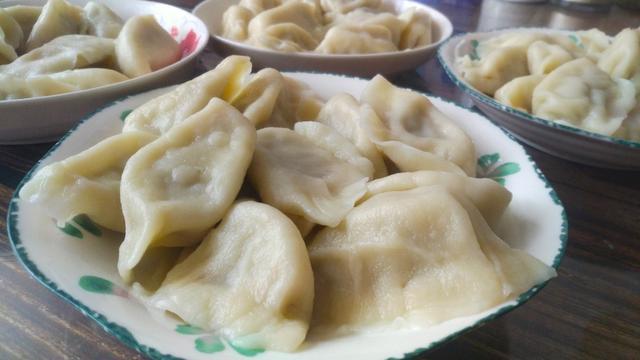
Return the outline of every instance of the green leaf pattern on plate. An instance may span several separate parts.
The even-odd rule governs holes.
[[[227,339],[218,336],[211,332],[208,332],[199,327],[187,324],[176,325],[175,331],[184,335],[202,335],[195,339],[194,344],[197,351],[204,353],[211,353],[220,352],[226,349],[224,342],[225,342],[234,350],[239,354],[249,357],[252,357],[264,352],[266,350],[259,348],[249,348],[238,345]]]
[[[102,230],[96,223],[92,221],[88,215],[84,214],[80,214],[72,218],[71,221],[67,222],[62,226],[56,225],[56,227],[64,233],[70,236],[82,239],[84,238],[83,232],[76,226],[78,226],[88,232],[97,237],[102,236]]]
[[[193,335],[202,334],[206,332],[201,328],[196,326],[195,326],[187,324],[181,324],[176,327],[175,331],[182,334],[189,335]]]
[[[120,116],[120,120],[124,122],[127,116],[133,111],[132,109],[128,109],[121,112]]]
[[[83,238],[83,234],[82,233],[78,228],[71,224],[71,223],[67,222],[64,226],[60,226],[56,225],[57,228],[67,235],[81,239]]]
[[[223,351],[225,348],[225,346],[219,337],[214,335],[210,335],[208,336],[204,336],[200,337],[195,340],[195,346],[197,351],[204,353],[213,353]]]
[[[480,58],[477,52],[477,47],[478,49],[479,44],[478,40],[475,40],[475,39],[470,42],[472,49],[469,55],[470,59],[476,61],[476,60],[480,60]]]
[[[478,170],[477,171],[479,178],[489,178],[499,183],[504,186],[506,182],[505,177],[520,172],[520,166],[516,163],[512,162],[508,162],[498,165],[501,156],[497,153],[490,154],[482,155],[477,161]]]
[[[89,275],[85,275],[79,278],[78,284],[83,290],[94,293],[101,294],[114,295],[126,298],[128,298],[128,291],[116,285],[112,281],[96,276]]]

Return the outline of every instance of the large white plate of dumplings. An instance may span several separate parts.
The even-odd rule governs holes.
[[[416,1],[374,0],[355,1],[335,0],[312,1],[296,0],[289,1],[233,0],[205,0],[192,11],[207,25],[217,52],[223,55],[239,54],[251,57],[257,67],[274,67],[279,70],[327,72],[369,77],[378,74],[390,74],[413,69],[429,60],[443,41],[451,36],[454,28],[448,18],[440,12]]]
[[[438,50],[438,57],[446,72],[456,85],[469,94],[478,108],[525,143],[558,157],[598,167],[633,170],[640,170],[640,61],[640,29],[624,29],[614,36],[609,36],[597,29],[581,31],[556,30],[540,28],[520,28],[459,35],[450,39]]]
[[[0,114],[0,143],[9,144],[42,142],[56,140],[84,116],[102,105],[126,95],[183,81],[192,76],[196,57],[204,48],[208,40],[208,33],[203,23],[187,11],[169,5],[147,1],[89,0],[11,0],[0,3]]]
[[[233,56],[222,61],[216,68],[182,85],[155,90],[121,99],[90,116],[65,136],[23,180],[10,204],[8,222],[9,236],[19,259],[38,280],[102,325],[106,331],[151,358],[207,359],[214,353],[225,358],[256,356],[265,359],[400,358],[418,354],[523,304],[555,277],[567,240],[567,220],[560,200],[520,144],[482,116],[447,101],[393,86],[381,76],[367,80],[316,73],[282,73],[268,68],[253,74],[247,57]]]

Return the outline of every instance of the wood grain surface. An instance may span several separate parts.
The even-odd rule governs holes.
[[[526,146],[529,153],[550,181],[566,208],[569,221],[569,238],[567,251],[559,270],[559,276],[527,304],[420,357],[434,359],[640,359],[640,172],[624,172],[595,168],[565,161]],[[123,345],[99,326],[32,278],[16,259],[6,234],[6,213],[9,200],[20,179],[53,144],[0,146],[0,359],[144,359],[142,355]],[[524,5],[495,0],[422,0],[441,10],[451,18],[457,31],[485,30],[510,26],[546,26],[574,29],[598,27],[613,34],[625,26],[640,26],[640,13],[626,12],[616,7],[606,13],[572,12],[553,5]],[[431,92],[468,106],[470,102],[446,77],[436,60],[432,60],[415,71],[402,74],[393,79],[397,84]],[[175,0],[166,2],[191,9],[197,1]]]

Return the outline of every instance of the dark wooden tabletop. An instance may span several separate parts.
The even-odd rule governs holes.
[[[626,172],[595,168],[559,159],[529,147],[525,147],[550,181],[567,209],[570,224],[568,247],[557,277],[544,290],[525,305],[482,327],[469,332],[423,356],[432,359],[552,358],[557,359],[640,359],[640,172]],[[93,321],[85,317],[72,306],[42,286],[26,272],[16,259],[6,234],[6,216],[8,201],[21,178],[53,144],[0,146],[0,359],[136,359],[144,357],[120,343]],[[625,27],[640,25],[640,13],[627,11],[614,7],[609,11],[585,12],[569,11],[554,5],[525,5],[495,0],[422,0],[446,13],[452,20],[456,31],[468,31],[517,26],[543,26],[571,29],[598,27],[611,34]],[[396,83],[441,95],[468,106],[470,102],[446,77],[436,60],[432,60],[415,71],[402,74],[395,79]],[[167,2],[191,9],[197,1],[175,0]]]

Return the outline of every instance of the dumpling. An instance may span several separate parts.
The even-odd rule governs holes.
[[[115,39],[117,37],[123,26],[123,20],[108,7],[106,5],[98,3],[94,1],[90,1],[85,5],[84,10],[87,22],[87,34]]]
[[[338,227],[322,229],[311,242],[309,251],[315,279],[315,295],[312,328],[331,330],[339,327],[343,330],[363,329],[369,326],[389,325],[398,319],[409,325],[428,326],[456,317],[477,313],[497,305],[556,275],[555,271],[523,251],[512,249],[494,234],[470,201],[461,194],[456,194],[441,186],[428,186],[403,191],[387,192],[373,196],[353,209]]]
[[[283,52],[300,52],[314,49],[318,44],[317,40],[307,31],[298,25],[291,23],[282,23],[268,26],[258,32],[254,32],[249,39],[249,43],[255,46]]]
[[[425,186],[440,185],[452,193],[457,194],[462,194],[470,200],[491,227],[495,228],[512,198],[510,191],[492,179],[474,178],[449,172],[427,171],[418,171],[393,174],[383,178],[371,181],[367,185],[367,192],[358,202],[362,202],[378,194],[388,192],[410,190],[419,187]]]
[[[269,119],[275,107],[279,96],[283,89],[285,80],[279,72],[270,68],[266,68],[252,75],[248,81],[242,88],[229,102],[232,105],[240,111],[258,128]]]
[[[114,40],[86,35],[66,35],[57,38],[44,45],[21,56],[9,64],[0,66],[0,73],[21,77],[25,77],[42,74],[48,74],[85,67],[103,65],[107,65],[113,62],[114,56]]]
[[[559,66],[574,59],[573,57],[569,52],[559,45],[552,44],[542,41],[537,41],[532,43],[527,50],[527,58],[529,73],[532,75],[542,75],[547,74]]]
[[[23,34],[23,41],[26,42],[31,32],[33,27],[36,22],[42,11],[42,7],[38,6],[18,5],[3,8],[20,26],[22,30]]]
[[[133,273],[148,251],[158,247],[181,247],[197,244],[214,225],[220,220],[239,192],[255,146],[256,132],[252,124],[234,108],[218,98],[213,98],[203,109],[189,117],[160,137],[140,150],[127,161],[122,177],[121,199],[126,228],[125,238],[120,247],[118,262],[118,270],[123,279],[128,282],[134,281]]]
[[[341,14],[345,14],[353,11],[357,9],[365,8],[373,10],[381,9],[384,3],[380,0],[320,0],[320,5],[323,11],[327,13]]]
[[[379,26],[385,28],[389,31],[391,38],[391,42],[396,46],[399,44],[401,36],[406,25],[404,21],[391,13],[382,13],[374,12],[368,9],[361,8],[350,12],[337,18],[331,25],[334,26],[344,25],[369,27],[367,26]]]
[[[139,107],[129,114],[125,120],[123,131],[144,131],[159,135],[168,131],[177,123],[181,122],[188,117],[204,108],[212,98],[218,97],[224,100],[230,100],[239,90],[245,79],[251,71],[251,65],[249,58],[240,56],[230,56],[220,62],[216,68],[176,87],[174,90],[151,100]]]
[[[469,175],[475,175],[475,149],[471,140],[464,131],[442,113],[423,95],[404,89],[396,88],[383,77],[379,75],[371,80],[361,95],[361,102],[371,105],[378,117],[365,117],[369,121],[364,122],[364,126],[369,136],[377,145],[385,141],[398,141],[415,148],[432,154],[457,165]]]
[[[401,34],[398,46],[399,50],[411,49],[421,47],[430,44],[432,41],[432,21],[430,15],[426,12],[415,9],[409,9],[400,15],[399,18],[405,24]]]
[[[331,127],[354,144],[360,153],[368,159],[372,164],[374,168],[373,178],[377,178],[382,177],[387,175],[387,170],[382,155],[373,142],[372,143],[362,126],[363,117],[372,116],[376,116],[372,109],[367,105],[361,105],[350,95],[345,93],[341,93],[332,97],[322,108],[317,118],[317,121]]]
[[[250,201],[241,201],[231,207],[218,227],[211,231],[195,251],[171,270],[159,289],[148,301],[151,306],[173,313],[188,323],[219,334],[228,339],[235,346],[252,349],[261,349],[290,352],[296,350],[305,339],[313,306],[313,275],[305,244],[294,224],[282,213],[268,205]]]
[[[310,234],[317,224],[314,223],[306,219],[302,216],[296,215],[285,214],[294,223],[303,238]]]
[[[254,15],[250,10],[243,6],[237,5],[232,5],[223,13],[222,22],[222,37],[237,41],[243,41],[247,39],[248,35],[248,24]]]
[[[513,47],[520,48],[521,51],[525,51],[533,43],[540,40],[550,42],[553,37],[552,35],[536,32],[509,32],[488,39],[480,42],[479,43],[476,50],[481,61],[487,57],[492,52],[500,48]]]
[[[80,214],[85,214],[96,223],[104,227],[115,231],[124,232],[125,226],[120,203],[120,182],[123,169],[127,160],[142,147],[154,140],[155,136],[140,132],[131,132],[116,135],[108,138],[80,153],[61,161],[50,164],[39,170],[21,189],[19,195],[21,199],[42,206],[51,217],[62,223]]]
[[[625,119],[621,124],[621,125],[612,136],[613,136],[633,141],[640,142],[640,102],[638,102]]]
[[[248,24],[248,31],[250,37],[258,35],[266,31],[269,27],[279,24],[288,24],[295,25],[308,34],[314,39],[321,36],[323,32],[321,20],[318,7],[311,3],[300,1],[287,1],[278,6],[266,10],[256,15]]]
[[[281,0],[239,0],[241,1],[237,4],[251,11],[254,16],[266,10],[273,8],[282,4],[284,2]]]
[[[610,46],[611,42],[608,35],[603,32],[599,30],[594,28],[589,30],[576,32],[576,37],[580,40],[580,44],[585,53],[585,55],[593,61],[597,61],[603,52]]]
[[[7,42],[5,38],[5,34],[1,26],[0,29],[0,65],[9,63],[13,61],[17,58],[17,54],[14,48]]]
[[[541,82],[545,75],[540,74],[538,75],[529,75],[516,78],[508,82],[496,91],[494,97],[497,101],[505,105],[530,113],[532,112],[532,98],[535,87]]]
[[[615,78],[619,78],[628,79],[634,82],[636,88],[636,92],[640,95],[640,29],[624,29],[615,37],[609,48],[603,52],[597,64],[599,68]]]
[[[322,41],[314,51],[327,54],[352,54],[373,53],[390,52],[398,50],[392,39],[392,34],[388,29],[382,26],[374,25],[364,25],[349,24],[333,26],[329,29]]]
[[[44,75],[36,75],[25,78],[11,75],[0,74],[0,100],[26,98],[52,95],[65,93],[98,87],[128,80],[126,76],[114,70],[98,68],[85,68]]]
[[[31,51],[43,45],[60,36],[72,34],[85,34],[87,26],[82,8],[73,5],[64,0],[48,0],[42,9],[41,13],[33,27],[31,32],[26,42],[26,50]]]
[[[4,36],[4,42],[11,46],[16,50],[21,46],[24,38],[24,35],[22,29],[19,24],[4,8],[0,8],[0,28]]]
[[[508,46],[506,47],[499,47],[490,52],[478,60],[471,60],[469,56],[459,58],[457,64],[458,69],[465,81],[479,91],[492,96],[496,90],[512,79],[523,76],[528,75],[527,54],[527,48],[520,46]]]
[[[292,128],[296,122],[316,119],[324,102],[309,86],[302,82],[285,75],[283,75],[284,83],[283,87],[276,101],[276,104],[271,115],[267,121],[260,126],[264,127],[281,127]]]
[[[258,191],[262,200],[288,214],[301,216],[311,222],[329,226],[336,226],[366,190],[366,183],[374,170],[371,163],[357,152],[357,149],[344,138],[339,139],[340,135],[336,133],[328,137],[314,137],[315,142],[304,134],[307,130],[298,126],[297,131],[281,128],[265,128],[258,130],[258,137],[255,154],[248,174],[251,182]],[[330,128],[325,126],[323,135],[330,135]],[[332,148],[337,145],[343,148]]]
[[[619,128],[622,122],[636,103],[635,96],[636,91],[632,82],[624,79],[613,79],[589,60],[585,58],[580,58],[564,64],[557,68],[545,77],[534,90],[532,100],[532,110],[534,115],[574,126],[605,135],[611,135]]]
[[[124,74],[130,77],[136,77],[149,73],[167,66],[179,60],[181,55],[180,47],[176,40],[160,26],[153,15],[142,15],[129,18],[117,37],[115,49],[118,67]]]
[[[400,172],[410,172],[424,170],[443,171],[465,175],[465,171],[459,166],[452,162],[438,155],[415,148],[400,141],[392,140],[384,140],[384,135],[379,137],[374,133],[371,138],[378,148],[396,167]],[[382,127],[378,119],[376,118],[374,126]],[[475,174],[475,171],[471,175]]]

